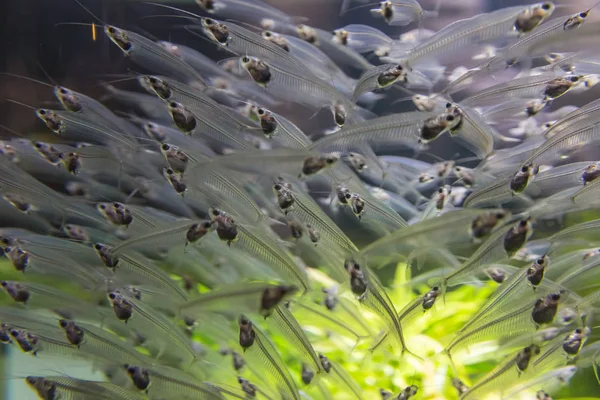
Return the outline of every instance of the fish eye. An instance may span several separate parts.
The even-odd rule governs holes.
[[[107,208],[106,204],[100,204],[98,207],[102,210],[106,210]]]
[[[40,142],[36,142],[35,141],[34,146],[39,149],[43,147],[43,144]]]
[[[208,25],[213,25],[214,23],[214,21],[212,19],[208,18],[205,19],[205,24]]]
[[[575,333],[580,334],[584,331],[580,328],[577,328],[575,331]]]
[[[5,287],[9,284],[5,281],[2,281],[0,284],[4,287]]]
[[[544,10],[549,10],[551,8],[552,4],[550,3],[544,3],[541,8]]]
[[[38,109],[38,113],[41,115],[46,115],[46,111],[44,109],[40,109],[39,111]]]
[[[552,294],[551,297],[552,300],[556,301],[560,300],[560,296],[561,298],[560,294]]]
[[[63,94],[67,94],[68,93],[66,89],[62,87],[59,88],[59,93]]]
[[[346,199],[350,199],[352,197],[350,193],[346,193],[345,196]]]
[[[280,184],[275,184],[274,187],[274,189],[278,191],[278,190],[282,190],[280,189],[282,188]]]
[[[502,213],[498,213],[494,216],[496,216],[496,218],[503,218],[504,216],[504,214]]]
[[[67,322],[64,320],[59,320],[59,325],[64,328],[65,327],[67,326]]]
[[[544,263],[544,258],[540,258],[536,260],[536,264],[541,265]]]
[[[110,26],[108,26],[107,29],[108,32],[112,34],[114,34],[116,31],[114,27]]]
[[[434,286],[432,289],[432,290],[437,291],[439,290],[439,286]]]
[[[264,115],[265,113],[264,109],[260,108],[257,110],[257,113],[260,115]]]
[[[271,37],[272,35],[273,34],[269,31],[265,31],[264,33],[265,37]]]
[[[579,14],[579,17],[584,18],[586,18],[588,13],[587,12],[583,12]]]
[[[398,70],[401,71],[403,70],[403,66],[399,64],[396,66],[397,71]]]
[[[135,368],[136,367],[131,366],[127,367],[127,372],[131,374],[134,374],[135,372]]]
[[[157,79],[154,77],[149,77],[148,81],[153,84],[156,84],[157,83]]]
[[[443,192],[443,188],[439,188],[438,191],[438,193],[442,194]]]
[[[116,294],[111,292],[112,293],[109,293],[108,297],[113,300],[116,298]]]
[[[570,78],[570,81],[572,82],[576,82],[580,79],[579,78],[578,76],[574,76]]]
[[[528,172],[529,167],[530,166],[526,165],[521,168],[521,172],[524,173]]]
[[[174,172],[171,168],[167,168],[166,171],[167,174],[170,175],[174,174]]]
[[[163,144],[162,147],[163,151],[164,149],[165,151],[170,149],[170,146],[167,144]]]
[[[172,108],[178,108],[178,103],[174,102],[170,102],[169,105]]]
[[[448,115],[447,117],[446,115],[446,120],[449,121],[453,121],[455,119],[453,115]]]
[[[247,63],[250,61],[249,57],[245,56],[242,57],[242,62]]]
[[[100,250],[104,247],[100,244],[98,243],[94,245],[94,247],[96,250]]]
[[[445,105],[446,108],[450,108],[452,104],[450,102],[446,103],[446,107]]]

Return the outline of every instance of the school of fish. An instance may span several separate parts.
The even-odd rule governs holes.
[[[164,4],[146,4],[148,15],[167,14],[155,20],[203,40],[201,49],[137,34],[135,26],[115,26],[96,17],[81,0],[61,4],[82,9],[82,22],[99,30],[97,41],[110,41],[114,54],[145,74],[129,72],[124,79],[105,84],[110,106],[61,84],[39,82],[55,94],[56,104],[40,108],[29,99],[5,99],[31,109],[31,118],[47,131],[43,141],[15,134],[0,141],[0,247],[5,259],[1,271],[0,341],[36,358],[83,359],[105,375],[105,381],[91,381],[60,374],[22,377],[40,399],[372,399],[361,388],[371,385],[383,399],[550,399],[577,374],[595,372],[600,364],[600,342],[595,319],[600,303],[600,99],[592,98],[600,76],[600,54],[590,50],[600,37],[600,25],[588,21],[596,6],[568,15],[553,1],[502,8],[455,22],[434,33],[423,26],[445,9],[424,10],[416,0],[392,0],[373,5],[359,0],[344,0],[341,12],[361,15],[362,22],[326,32],[259,0],[200,0],[184,10]],[[334,337],[340,349],[366,358],[350,361],[359,365],[380,352],[391,354],[400,368],[433,360],[447,366],[432,387],[418,378],[390,387],[360,380],[361,373],[350,373],[318,343],[323,336]],[[456,331],[444,331],[436,352],[418,344],[421,320],[452,313],[452,293],[467,285],[491,292]],[[404,288],[391,287],[389,275],[398,267],[410,276]],[[486,360],[493,365],[483,374],[471,375],[467,367]],[[383,23],[402,30],[393,38],[371,25]],[[298,112],[319,117],[317,129],[301,129],[308,121]],[[4,73],[4,77],[25,82],[31,78]]]

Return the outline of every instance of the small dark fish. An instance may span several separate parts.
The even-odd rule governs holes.
[[[348,273],[350,277],[350,286],[352,291],[356,296],[361,297],[366,293],[368,287],[366,279],[363,272],[361,270],[359,264],[351,260],[345,261],[345,268]]]
[[[21,212],[26,214],[30,211],[34,209],[34,206],[30,203],[23,197],[19,195],[11,193],[3,193],[4,199],[10,203],[14,207]]]
[[[291,220],[287,222],[287,223],[293,238],[297,239],[301,239],[303,235],[304,231],[302,224],[295,220]]]
[[[318,34],[316,30],[306,25],[300,24],[296,26],[296,31],[298,35],[299,38],[305,41],[314,45],[317,45],[319,41],[318,38]]]
[[[190,243],[194,243],[203,237],[211,230],[213,225],[211,221],[205,221],[193,224],[186,232],[186,245]]]
[[[60,395],[56,391],[56,384],[41,377],[28,376],[25,380],[27,384],[33,388],[37,393],[40,398],[44,400],[58,400]]]
[[[60,153],[59,155],[60,161],[67,171],[68,172],[74,175],[77,175],[81,169],[83,163],[80,156],[76,153],[71,151],[67,153]]]
[[[126,323],[132,317],[133,313],[133,304],[128,300],[121,294],[117,292],[110,292],[108,295],[109,302],[110,302],[114,312],[118,319]]]
[[[0,343],[7,344],[13,343],[12,342],[10,332],[11,328],[6,324],[5,325],[4,323],[0,325]]]
[[[17,271],[24,272],[28,265],[29,261],[29,253],[25,250],[24,250],[17,246],[13,247],[6,247],[4,251],[6,255],[10,260],[13,266]]]
[[[502,222],[510,215],[510,212],[506,210],[491,212],[479,215],[472,221],[471,228],[471,235],[476,239],[480,239],[484,237],[490,233]]]
[[[393,394],[394,393],[390,391],[385,389],[380,388],[379,392],[382,400],[388,400],[392,398]]]
[[[255,83],[263,87],[267,86],[271,80],[271,71],[269,66],[261,60],[255,57],[243,56],[241,59],[241,64],[243,68],[247,71]]]
[[[237,226],[234,220],[224,212],[217,209],[213,209],[210,214],[212,221],[216,226],[216,231],[218,236],[221,240],[226,242],[229,246],[238,239],[238,231]]]
[[[469,390],[468,386],[461,380],[457,378],[452,378],[452,380],[451,381],[453,386],[457,391],[459,395],[459,396],[465,393]]]
[[[338,300],[336,295],[337,291],[336,290],[326,289],[324,287],[323,291],[326,295],[325,298],[324,303],[327,309],[331,311],[334,310],[337,304]]]
[[[98,210],[112,223],[117,226],[123,226],[128,227],[133,221],[133,215],[130,209],[123,204],[118,202],[114,202],[112,203],[99,203],[97,206]]]
[[[186,108],[181,104],[177,102],[172,101],[168,103],[168,109],[173,121],[177,127],[182,131],[187,134],[191,134],[194,129],[196,128],[197,124],[196,118],[193,113]]]
[[[533,357],[540,354],[540,347],[534,344],[526,347],[517,354],[516,359],[516,365],[519,372],[520,373],[524,372],[528,367],[530,362]]]
[[[275,134],[278,127],[278,123],[277,121],[270,111],[266,110],[262,108],[259,108],[255,111],[259,119],[261,128],[265,136],[270,139],[272,135]]]
[[[361,172],[368,168],[366,160],[366,158],[359,154],[354,152],[349,152],[347,156],[348,159],[350,163],[349,163],[352,168],[358,172]]]
[[[295,198],[291,189],[291,185],[287,186],[282,182],[273,184],[273,191],[276,197],[277,203],[280,209],[287,215],[288,212],[293,209],[295,202]]]
[[[419,131],[419,140],[423,143],[427,143],[436,139],[444,132],[454,128],[460,121],[454,113],[447,113],[446,113],[428,118],[424,121]]]
[[[233,366],[236,371],[240,371],[245,365],[246,363],[244,359],[241,354],[235,351],[231,351],[232,359]]]
[[[339,159],[339,157],[333,154],[324,154],[316,156],[311,156],[305,159],[303,163],[302,170],[302,174],[308,176],[313,175],[318,173],[324,169],[333,166]]]
[[[571,333],[565,337],[562,347],[566,354],[570,356],[574,356],[578,354],[582,347],[586,339],[589,335],[589,328],[581,329],[583,328],[577,328]]]
[[[278,46],[287,52],[289,52],[290,51],[289,44],[286,38],[276,33],[267,30],[262,33],[262,37],[266,40]]]
[[[302,363],[301,378],[303,383],[307,385],[311,383],[314,377],[315,373],[309,367],[306,363]]]
[[[589,9],[588,11],[579,13],[574,15],[570,17],[564,22],[563,27],[563,31],[567,31],[578,28],[584,21],[587,17],[590,11]]]
[[[503,283],[506,279],[507,278],[506,271],[500,268],[487,268],[486,272],[490,278],[494,281],[499,284]]]
[[[238,382],[240,385],[243,391],[249,396],[253,398],[256,397],[257,392],[258,390],[257,386],[253,384],[249,381],[241,377],[238,377]]]
[[[175,191],[177,193],[183,196],[187,189],[187,186],[185,182],[183,182],[183,178],[178,174],[171,168],[166,168],[163,170],[163,174]]]
[[[408,80],[407,73],[402,65],[395,65],[380,73],[377,79],[377,84],[379,88],[383,88],[388,86],[398,81],[407,82]]]
[[[36,114],[46,125],[50,130],[59,135],[63,133],[65,128],[65,122],[58,114],[51,110],[43,109],[37,109]]]
[[[161,153],[164,155],[173,171],[180,174],[184,173],[187,167],[189,161],[189,157],[182,151],[176,146],[171,145],[164,142],[161,146]]]
[[[65,331],[67,339],[70,343],[79,347],[82,342],[84,338],[84,331],[77,325],[76,325],[74,321],[69,321],[61,319],[59,322],[59,326]]]
[[[70,224],[66,224],[63,229],[69,238],[75,241],[84,243],[88,243],[92,240],[87,232],[82,226]]]
[[[339,184],[336,188],[336,196],[339,203],[343,205],[347,205],[348,203],[348,195],[351,195],[351,193],[347,187],[340,185]]]
[[[145,84],[161,98],[161,99],[166,100],[170,99],[172,95],[172,91],[167,82],[157,77],[153,76],[144,76],[139,79],[143,79],[143,85]]]
[[[112,254],[112,247],[108,245],[100,243],[94,243],[94,249],[101,260],[105,266],[109,268],[114,270],[118,265],[119,261],[118,257]]]
[[[142,367],[125,364],[124,367],[127,373],[135,387],[139,390],[147,393],[149,388],[151,384],[150,376],[150,372]]]
[[[341,127],[345,124],[347,116],[347,111],[344,105],[339,103],[337,103],[332,106],[332,111],[336,125],[339,127]]]
[[[402,392],[397,396],[397,400],[407,400],[414,396],[415,396],[418,391],[418,387],[415,385],[411,385],[402,390]]]
[[[261,299],[261,307],[260,312],[265,318],[269,316],[274,308],[286,297],[296,292],[299,289],[295,286],[279,285],[277,286],[270,286],[266,288],[263,292]]]
[[[255,331],[254,331],[252,322],[245,317],[246,316],[241,315],[238,320],[239,326],[239,343],[242,348],[246,350],[253,345],[255,341],[256,335]]]
[[[441,293],[439,286],[435,286],[429,290],[423,297],[422,304],[422,306],[424,310],[428,310],[433,307],[437,298]]]
[[[223,24],[216,21],[210,18],[203,18],[201,22],[204,30],[213,40],[226,47],[230,39],[229,29]]]
[[[528,33],[534,29],[551,15],[555,8],[554,4],[549,2],[545,2],[540,5],[537,5],[524,11],[518,15],[514,25],[515,30],[520,33]]]
[[[38,337],[25,330],[19,329],[11,329],[10,334],[14,340],[24,352],[28,353],[32,353],[34,356],[37,355],[37,345],[39,340]]]
[[[327,373],[329,373],[332,367],[331,363],[328,358],[324,355],[323,354],[319,354],[319,358],[324,371]]]
[[[12,297],[15,302],[19,302],[25,304],[26,304],[30,297],[30,293],[28,288],[26,285],[16,282],[6,281],[2,281],[0,284],[8,294]]]
[[[597,163],[589,165],[582,174],[582,178],[584,186],[593,181],[600,176],[600,167]]]
[[[526,189],[530,182],[535,176],[539,171],[539,167],[534,165],[530,162],[522,167],[513,177],[510,182],[510,188],[513,194],[518,194],[522,192]]]
[[[42,142],[34,142],[34,148],[49,162],[56,165],[60,163],[60,158],[59,156],[61,152],[56,148],[50,144]]]
[[[536,400],[553,400],[551,396],[549,394],[542,390],[538,390],[536,394]]]
[[[320,232],[310,224],[307,224],[306,226],[309,236],[309,238],[314,245],[316,246],[320,239]]]
[[[551,100],[559,97],[566,93],[573,85],[581,79],[577,76],[573,76],[568,78],[557,78],[549,82],[546,87],[544,93],[545,99]]]
[[[535,99],[537,100],[532,100],[526,103],[525,108],[525,112],[528,117],[532,117],[536,115],[546,106],[548,102],[545,100],[543,101]]]
[[[532,313],[532,318],[535,323],[539,325],[552,323],[557,312],[558,307],[561,297],[561,293],[550,293],[546,297],[538,299],[535,304]]]
[[[526,272],[526,279],[530,282],[534,289],[539,286],[544,277],[545,271],[547,267],[549,262],[549,258],[547,256],[543,256],[533,262]]]
[[[359,194],[355,193],[346,193],[346,199],[351,208],[354,215],[360,220],[365,210],[365,205],[366,205],[365,201],[361,198]]]
[[[79,97],[76,93],[66,88],[61,86],[57,86],[54,90],[55,95],[65,109],[72,112],[78,112],[82,110],[83,106]]]
[[[514,256],[518,250],[520,250],[532,234],[532,226],[530,218],[528,218],[520,221],[514,226],[509,230],[505,234],[503,243],[505,251],[508,253],[509,257]]]

